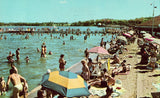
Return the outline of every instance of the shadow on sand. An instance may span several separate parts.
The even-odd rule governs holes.
[[[150,77],[156,77],[160,76],[160,74],[155,74],[153,75],[148,76]]]
[[[142,73],[146,73],[151,71],[146,67],[148,66],[141,66],[143,65],[134,67],[136,69],[140,69],[142,71],[138,71],[136,72]]]
[[[136,71],[140,73],[146,73],[151,71]]]
[[[148,66],[137,66],[133,68],[143,70],[150,70],[146,67]]]

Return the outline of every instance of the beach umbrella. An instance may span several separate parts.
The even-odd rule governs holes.
[[[156,39],[156,38],[151,42],[159,45],[160,45],[160,39]]]
[[[151,41],[156,40],[154,39],[156,38],[147,36],[143,38],[146,40]]]
[[[128,33],[129,34],[133,35],[135,33],[133,32],[135,31],[132,30],[128,31]]]
[[[133,37],[128,33],[123,33],[124,36],[129,37]]]
[[[126,37],[122,36],[117,36],[117,39],[122,40],[126,42],[127,42],[127,41]]]
[[[152,35],[148,33],[143,34],[144,37],[152,37]]]
[[[97,47],[91,48],[88,52],[92,53],[105,54],[109,54],[109,53],[105,48],[98,46]]]
[[[81,76],[71,72],[65,71],[54,71],[52,72],[44,75],[42,80],[40,84],[44,87],[55,91],[62,95],[62,96],[69,97],[76,97],[85,96],[89,96],[90,94],[88,90],[87,84]]]
[[[141,31],[140,33],[144,34],[148,32],[145,31]]]

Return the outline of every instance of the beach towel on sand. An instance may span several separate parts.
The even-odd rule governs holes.
[[[115,97],[119,97],[125,90],[122,86],[121,81],[120,80],[116,80],[116,82],[114,86],[112,86],[113,88],[113,92],[111,96]],[[100,88],[92,86],[91,87],[89,90],[89,92],[93,95],[101,96],[105,96],[106,94],[106,89],[108,88]]]

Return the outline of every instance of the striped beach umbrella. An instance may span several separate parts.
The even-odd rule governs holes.
[[[42,86],[48,88],[57,92],[63,96],[68,97],[76,97],[85,96],[89,96],[90,94],[88,90],[87,84],[81,76],[71,72],[63,71],[54,71],[48,74],[44,75],[42,80],[41,83]]]

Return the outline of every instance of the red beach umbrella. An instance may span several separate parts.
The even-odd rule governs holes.
[[[88,52],[94,53],[105,54],[109,54],[107,50],[105,48],[98,46],[97,47],[91,48]]]
[[[127,33],[123,33],[123,35],[129,37],[133,37],[131,35]]]

